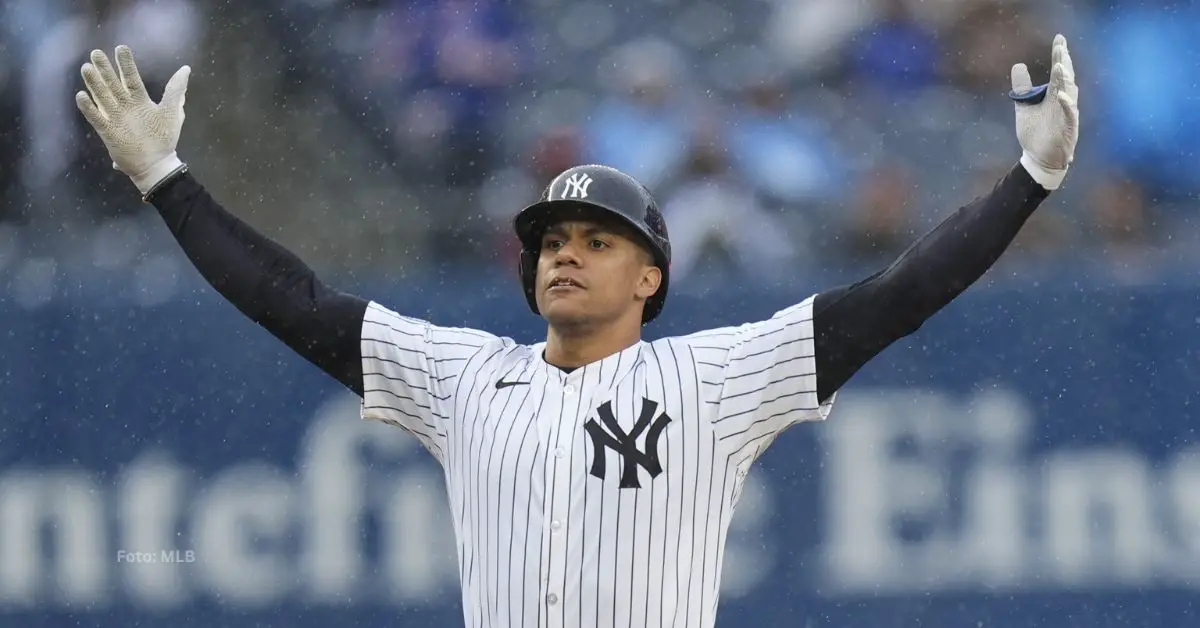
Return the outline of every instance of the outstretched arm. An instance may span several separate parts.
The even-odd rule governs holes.
[[[209,284],[243,313],[357,394],[363,395],[361,331],[368,303],[363,299],[335,291],[319,281],[312,270],[287,250],[259,233],[220,206],[187,171],[175,152],[184,117],[183,108],[190,69],[185,65],[170,79],[160,103],[155,103],[148,97],[128,46],[117,47],[115,70],[104,52],[95,50],[80,71],[88,91],[76,94],[77,106],[105,143],[115,168],[128,175],[146,200],[155,206],[190,260]]]
[[[362,397],[362,417],[400,427],[415,436],[443,464],[453,434],[448,422],[461,375],[480,359],[485,361],[511,347],[513,342],[471,329],[440,327],[423,320],[402,316],[378,304],[338,292],[323,284],[301,260],[230,214],[191,176],[175,152],[184,118],[183,105],[190,70],[185,65],[169,81],[160,104],[149,99],[128,46],[117,46],[115,70],[104,53],[95,49],[81,71],[89,93],[76,93],[77,106],[106,145],[114,167],[128,175],[146,200],[155,206],[195,267],[214,288],[248,317]]]
[[[983,275],[997,260],[1048,193],[1019,165],[1008,172],[990,193],[961,208],[911,246],[891,265],[859,282],[819,293],[814,300],[814,333],[818,396],[824,402],[865,364],[894,342],[912,333]]]
[[[1015,101],[1017,135],[1023,150],[1020,160],[988,194],[963,207],[907,249],[894,264],[857,283],[820,293],[813,299],[814,333],[818,398],[824,403],[860,369],[889,345],[914,332],[984,274],[997,261],[1038,206],[1062,181],[1073,158],[1078,132],[1077,90],[1072,62],[1063,36],[1057,35],[1052,46],[1052,74],[1048,84],[1034,89],[1025,64],[1013,66],[1011,98]]]
[[[147,198],[157,209],[184,252],[207,282],[243,314],[268,331],[297,353],[359,395],[363,396],[363,375],[360,343],[362,327],[368,301],[353,295],[342,293],[324,284],[301,259],[243,222],[218,204],[190,173],[179,171],[162,184]]]

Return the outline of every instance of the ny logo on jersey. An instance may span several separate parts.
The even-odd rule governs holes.
[[[588,194],[588,188],[593,181],[586,173],[574,173],[567,180],[560,198],[564,199],[571,198],[586,198]]]
[[[613,450],[622,459],[622,470],[619,488],[641,488],[637,468],[642,466],[652,478],[657,477],[662,471],[658,453],[658,440],[671,418],[663,412],[654,417],[659,404],[644,397],[640,416],[630,432],[625,433],[612,413],[611,402],[606,402],[596,410],[604,427],[591,418],[584,426],[593,444],[594,454],[590,474],[602,480],[606,477],[607,448]],[[637,440],[645,431],[645,452],[638,449]]]

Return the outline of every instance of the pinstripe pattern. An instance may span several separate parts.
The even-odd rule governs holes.
[[[457,540],[466,627],[711,626],[715,622],[725,539],[749,467],[781,432],[799,421],[825,419],[833,402],[817,404],[811,298],[764,321],[639,344],[567,374],[543,361],[544,344],[524,345],[475,330],[440,327],[398,315],[372,302],[363,324],[364,417],[398,426],[412,433],[443,466]],[[596,447],[584,424],[594,419],[616,442],[620,440],[596,409],[607,403],[620,432],[634,432],[646,402],[656,407],[643,421],[665,414],[670,420],[656,428],[643,425],[636,449],[645,453],[646,438],[660,428],[656,452],[662,473],[653,478],[647,468],[636,467],[638,488],[619,488],[626,461],[618,451]],[[605,456],[603,480],[591,474],[597,456]],[[497,388],[499,379],[520,384]]]

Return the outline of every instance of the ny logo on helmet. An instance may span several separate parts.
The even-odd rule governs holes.
[[[575,173],[568,178],[565,184],[561,198],[563,199],[572,198],[586,198],[588,193],[587,191],[593,180],[585,173]]]

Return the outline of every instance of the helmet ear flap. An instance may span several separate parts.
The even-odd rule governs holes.
[[[539,314],[539,310],[536,302],[536,277],[539,252],[527,249],[523,249],[520,254],[518,265],[519,276],[528,305],[534,314]]]

